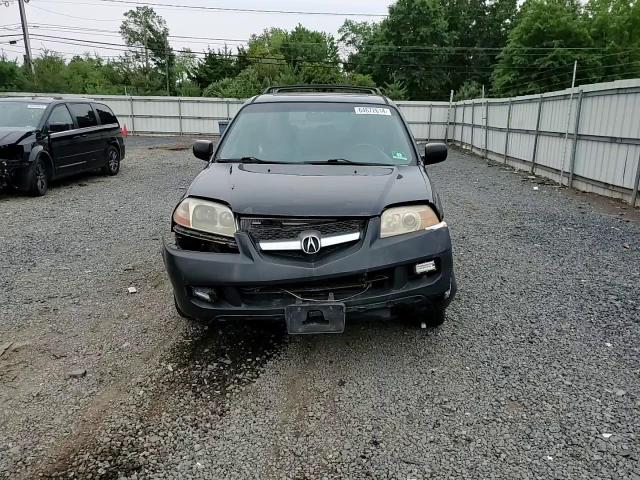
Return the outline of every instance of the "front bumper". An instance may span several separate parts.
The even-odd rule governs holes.
[[[163,243],[163,257],[179,309],[190,317],[202,320],[237,317],[254,318],[284,318],[285,306],[295,304],[299,297],[316,301],[333,300],[345,303],[347,314],[409,305],[415,308],[446,307],[453,298],[457,288],[453,270],[452,249],[448,227],[382,239],[378,237],[379,223],[378,218],[370,220],[363,239],[357,244],[335,252],[317,261],[284,258],[260,251],[248,234],[240,232],[235,235],[239,253],[216,253],[182,250],[172,243]],[[419,275],[414,273],[415,264],[433,259],[438,267],[436,272]],[[216,300],[206,301],[193,295],[193,287],[200,289],[210,289]]]
[[[8,184],[16,186],[20,189],[24,189],[26,187],[31,169],[31,164],[28,162],[23,160],[7,159],[0,159],[0,186]]]

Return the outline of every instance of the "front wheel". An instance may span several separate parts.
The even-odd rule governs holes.
[[[119,172],[120,164],[120,152],[115,146],[111,145],[107,149],[106,155],[107,159],[106,165],[102,168],[102,172],[107,175],[114,176]]]
[[[37,158],[33,166],[33,171],[29,185],[28,190],[29,195],[34,196],[44,196],[48,189],[48,173],[46,167],[42,158]]]

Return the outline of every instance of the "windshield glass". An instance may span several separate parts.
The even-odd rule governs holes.
[[[286,103],[252,104],[243,108],[233,123],[218,152],[216,159],[241,159],[248,156],[264,161],[292,163],[324,162],[328,161],[388,165],[399,165],[416,164],[411,140],[398,113],[394,108],[382,105],[363,105],[340,103],[311,103]]]
[[[0,103],[0,127],[11,127],[32,129],[36,129],[47,106],[46,104],[23,101],[4,101]]]

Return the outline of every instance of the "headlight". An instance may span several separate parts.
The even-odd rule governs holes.
[[[412,205],[408,206],[390,208],[384,211],[381,217],[381,226],[380,237],[383,238],[419,231],[438,224],[440,221],[432,208],[427,205]]]
[[[227,206],[214,202],[188,197],[183,200],[174,211],[173,217],[173,221],[177,224],[184,227],[221,236],[233,237],[236,230],[235,218],[232,212]]]

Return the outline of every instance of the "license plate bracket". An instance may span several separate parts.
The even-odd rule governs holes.
[[[285,320],[289,334],[307,334],[330,333],[343,333],[345,326],[345,315],[346,309],[344,303],[336,302],[329,302],[325,303],[301,303],[287,306],[285,309]]]

